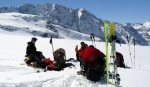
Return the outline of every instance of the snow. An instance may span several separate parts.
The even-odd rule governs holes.
[[[36,15],[25,14],[17,13],[13,12],[15,13],[1,13],[0,16],[1,21],[0,19],[0,25],[11,26],[13,26],[21,28],[25,27],[24,28],[26,27],[27,29],[27,27],[32,30],[35,30],[43,32],[53,32],[51,31],[46,29],[46,28],[35,25],[36,24],[32,21],[29,22],[23,19],[22,17],[35,17]],[[39,22],[43,23],[43,21],[38,21],[39,24]]]
[[[133,24],[133,28],[135,29],[139,29],[143,27],[143,25],[139,24]]]
[[[51,14],[52,12],[55,8],[55,5],[57,4],[53,4],[52,7],[52,9]]]
[[[8,32],[1,29],[0,34],[0,54],[1,52],[0,61],[0,87],[114,87],[111,84],[107,85],[106,82],[102,82],[102,81],[94,83],[94,82],[88,80],[84,77],[80,75],[77,75],[77,71],[79,71],[80,70],[79,63],[80,62],[74,63],[76,67],[68,68],[66,68],[62,71],[51,71],[36,73],[36,69],[29,67],[25,65],[19,65],[23,62],[26,49],[27,43],[33,36],[21,33],[20,34]],[[150,63],[149,54],[150,46],[135,46],[135,68],[125,68],[127,69],[122,68],[118,68],[118,71],[120,75],[121,81],[120,87],[149,87],[150,83],[149,84],[150,78]],[[54,50],[61,47],[65,49],[67,58],[75,58],[75,51],[74,49],[76,45],[80,46],[80,42],[84,40],[77,40],[57,39],[53,39],[53,42]],[[49,38],[44,38],[38,37],[37,36],[38,40],[36,43],[37,50],[42,51],[45,57],[49,58],[53,61],[52,53],[52,49],[50,44],[49,43]],[[122,44],[121,47],[118,43],[117,46],[117,51],[121,52],[124,56],[125,64],[130,67],[131,67],[131,59],[129,53],[129,49],[128,45]],[[105,53],[105,43],[101,42],[96,42],[96,47]],[[130,45],[131,51],[132,61],[133,63],[134,55],[134,46]],[[84,41],[89,45],[93,43],[90,41]],[[109,45],[109,49],[112,48]],[[110,50],[109,50],[109,54],[110,54]]]
[[[150,28],[150,22],[148,21],[143,24],[146,28]]]
[[[31,35],[30,33],[24,32],[23,28],[24,29],[28,28],[30,32],[34,31],[38,31],[50,33],[56,33],[50,30],[49,30],[45,27],[46,25],[46,21],[42,19],[37,15],[25,14],[18,13],[12,12],[14,13],[1,13],[0,16],[0,54],[1,52],[0,59],[0,87],[107,87],[112,87],[111,83],[107,86],[106,82],[104,81],[97,82],[95,83],[88,80],[84,77],[80,75],[77,75],[77,71],[81,70],[80,69],[79,62],[75,63],[73,63],[76,67],[69,68],[65,68],[64,70],[59,72],[57,71],[51,71],[36,73],[37,69],[34,69],[25,65],[21,65],[23,62],[25,57],[24,57],[26,50],[27,43],[31,38],[36,36]],[[54,50],[61,47],[65,49],[67,58],[76,58],[75,49],[74,49],[76,45],[80,46],[80,42],[83,41],[87,43],[89,45],[93,43],[90,41],[84,41],[86,40],[90,40],[88,33],[90,34],[92,32],[98,35],[100,35],[99,38],[94,38],[98,41],[103,39],[99,39],[100,37],[104,37],[102,24],[98,22],[100,21],[95,17],[96,18],[86,16],[82,14],[82,13],[84,9],[80,9],[78,12],[78,18],[82,17],[80,16],[84,16],[87,18],[92,18],[93,22],[89,23],[93,25],[86,25],[86,21],[80,22],[83,20],[79,20],[79,21],[83,27],[80,26],[81,29],[86,29],[88,30],[79,30],[84,32],[79,32],[71,28],[76,28],[75,26],[73,27],[65,28],[61,26],[56,24],[52,24],[57,29],[59,38],[68,38],[66,39],[53,39],[54,49]],[[150,60],[148,56],[149,52],[150,46],[137,46],[136,44],[135,49],[135,68],[129,68],[125,69],[121,68],[117,68],[121,78],[121,82],[120,86],[125,87],[149,87],[150,73]],[[49,38],[44,38],[37,36],[38,40],[36,43],[37,50],[42,51],[45,57],[49,58],[53,61],[52,49],[51,45],[49,43]],[[121,52],[124,56],[124,59],[127,66],[131,67],[131,61],[128,44],[122,44],[121,46],[117,44],[117,51]],[[122,32],[131,33],[130,35],[134,35],[132,33],[133,30],[128,24],[125,28],[129,29],[128,30],[127,32],[120,24],[117,24],[116,29],[118,29],[117,31],[121,32],[121,36],[126,34]],[[105,53],[105,44],[104,42],[96,42],[96,47]],[[134,46],[130,44],[131,51],[132,61],[134,64]],[[18,30],[14,32],[9,31],[9,32],[4,29],[7,28],[17,29],[15,28],[19,29]],[[134,28],[139,28],[144,25],[141,25],[137,24]],[[145,22],[145,27],[150,25],[148,21],[146,24]],[[56,6],[53,5],[53,9],[50,11],[53,11]],[[140,38],[138,38],[140,42],[139,43],[143,42],[144,43]],[[66,13],[67,15],[67,10],[63,9]],[[97,26],[93,28],[89,27],[92,26]],[[65,18],[62,20],[66,19],[67,22],[69,20]],[[84,28],[84,26],[89,26],[86,28]],[[109,49],[112,48],[109,45]],[[95,29],[100,29],[100,31]],[[71,10],[72,12],[75,10]],[[109,50],[109,54],[110,54],[110,50]],[[64,17],[59,16],[62,18]],[[67,18],[69,18],[68,15]],[[70,14],[70,9],[69,12]],[[38,17],[36,18],[33,17]],[[23,18],[28,18],[26,19]],[[91,19],[86,19],[89,20]],[[124,38],[126,37],[121,37]]]
[[[4,30],[16,32],[24,32],[29,34],[38,35],[36,36],[41,36],[45,33],[50,35],[47,35],[47,37],[50,37],[51,35],[55,35],[55,37],[69,39],[77,39],[90,40],[92,39],[90,39],[88,34],[84,34],[73,30],[72,29],[68,29],[61,26],[60,25],[52,24],[58,32],[53,32],[55,31],[49,28],[47,30],[46,26],[48,25],[46,20],[43,20],[40,16],[28,14],[23,14],[14,12],[12,13],[1,13],[0,16],[0,28]],[[96,40],[100,41],[100,39],[96,37]],[[51,24],[52,23],[48,24],[51,25]]]
[[[59,31],[59,36],[58,34],[59,38],[72,39],[73,40],[74,38],[74,40],[78,39],[85,40],[91,40],[89,37],[89,35],[77,32],[78,31],[74,31],[70,29],[66,29],[60,26],[56,25],[54,25],[57,29],[58,33]],[[100,41],[100,39],[96,37],[95,38],[96,41]]]
[[[78,19],[79,17],[79,20],[82,15],[82,11],[85,9],[81,8],[78,12]]]

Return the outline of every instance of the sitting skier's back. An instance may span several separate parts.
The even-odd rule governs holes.
[[[82,71],[81,72],[83,71],[85,74],[87,78],[88,79],[93,81],[97,81],[101,79],[100,78],[104,75],[105,67],[105,58],[104,58],[105,56],[101,51],[93,47],[95,46],[92,45],[88,47],[89,48],[84,49],[84,51],[79,54],[80,58]]]

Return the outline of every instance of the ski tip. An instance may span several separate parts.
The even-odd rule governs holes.
[[[111,22],[110,25],[110,36],[114,35],[114,29],[115,27],[114,22]]]
[[[106,20],[102,20],[104,24],[105,23],[108,22]]]

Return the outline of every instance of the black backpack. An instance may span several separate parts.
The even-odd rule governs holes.
[[[56,54],[56,61],[58,66],[64,68],[65,68],[66,64],[66,59],[65,50],[62,48],[57,49],[54,53],[55,56]]]
[[[101,67],[100,66],[100,65],[95,66],[97,67],[88,67],[86,73],[87,74],[85,74],[87,79],[95,82],[100,80],[103,75],[103,71]]]
[[[65,56],[64,54],[59,54],[57,58],[56,57],[56,61],[58,65],[59,66],[63,68],[65,68],[66,65]]]

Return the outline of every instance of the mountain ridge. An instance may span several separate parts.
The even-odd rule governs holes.
[[[95,37],[99,38],[98,41],[105,41],[104,36],[104,32],[102,19],[98,18],[94,15],[85,9],[83,8],[78,9],[80,8],[75,9],[69,8],[66,7],[61,5],[55,4],[45,3],[47,4],[39,4],[35,5],[31,4],[25,4],[19,7],[1,7],[0,9],[0,13],[8,13],[15,12],[23,14],[26,14],[37,15],[33,17],[25,17],[22,19],[29,22],[31,21],[35,22],[35,24],[39,21],[43,21],[46,23],[44,24],[43,24],[42,28],[52,31],[54,33],[48,33],[43,37],[48,37],[53,36],[57,38],[66,38],[70,36],[74,36],[76,37],[78,35],[67,35],[67,32],[64,37],[62,36],[60,32],[60,28],[54,26],[60,26],[65,29],[72,30],[81,33],[80,37],[81,35],[83,38],[82,34],[86,34],[88,35],[92,33],[96,36]],[[120,23],[116,23],[115,21],[115,28],[117,37],[118,37],[123,44],[127,43],[126,39],[126,35],[128,35],[129,36],[130,44],[133,44],[133,38],[136,38],[137,44],[145,46],[150,45],[150,26],[149,28],[150,22],[146,22],[145,24],[128,23],[127,23],[124,25]],[[83,40],[89,40],[91,39],[86,36],[86,39]],[[106,21],[109,23],[110,25],[110,21]],[[39,24],[35,25],[37,26],[41,25]],[[75,39],[80,39],[79,37]],[[38,36],[42,36],[44,35],[40,35]],[[52,28],[53,26],[53,30]]]

